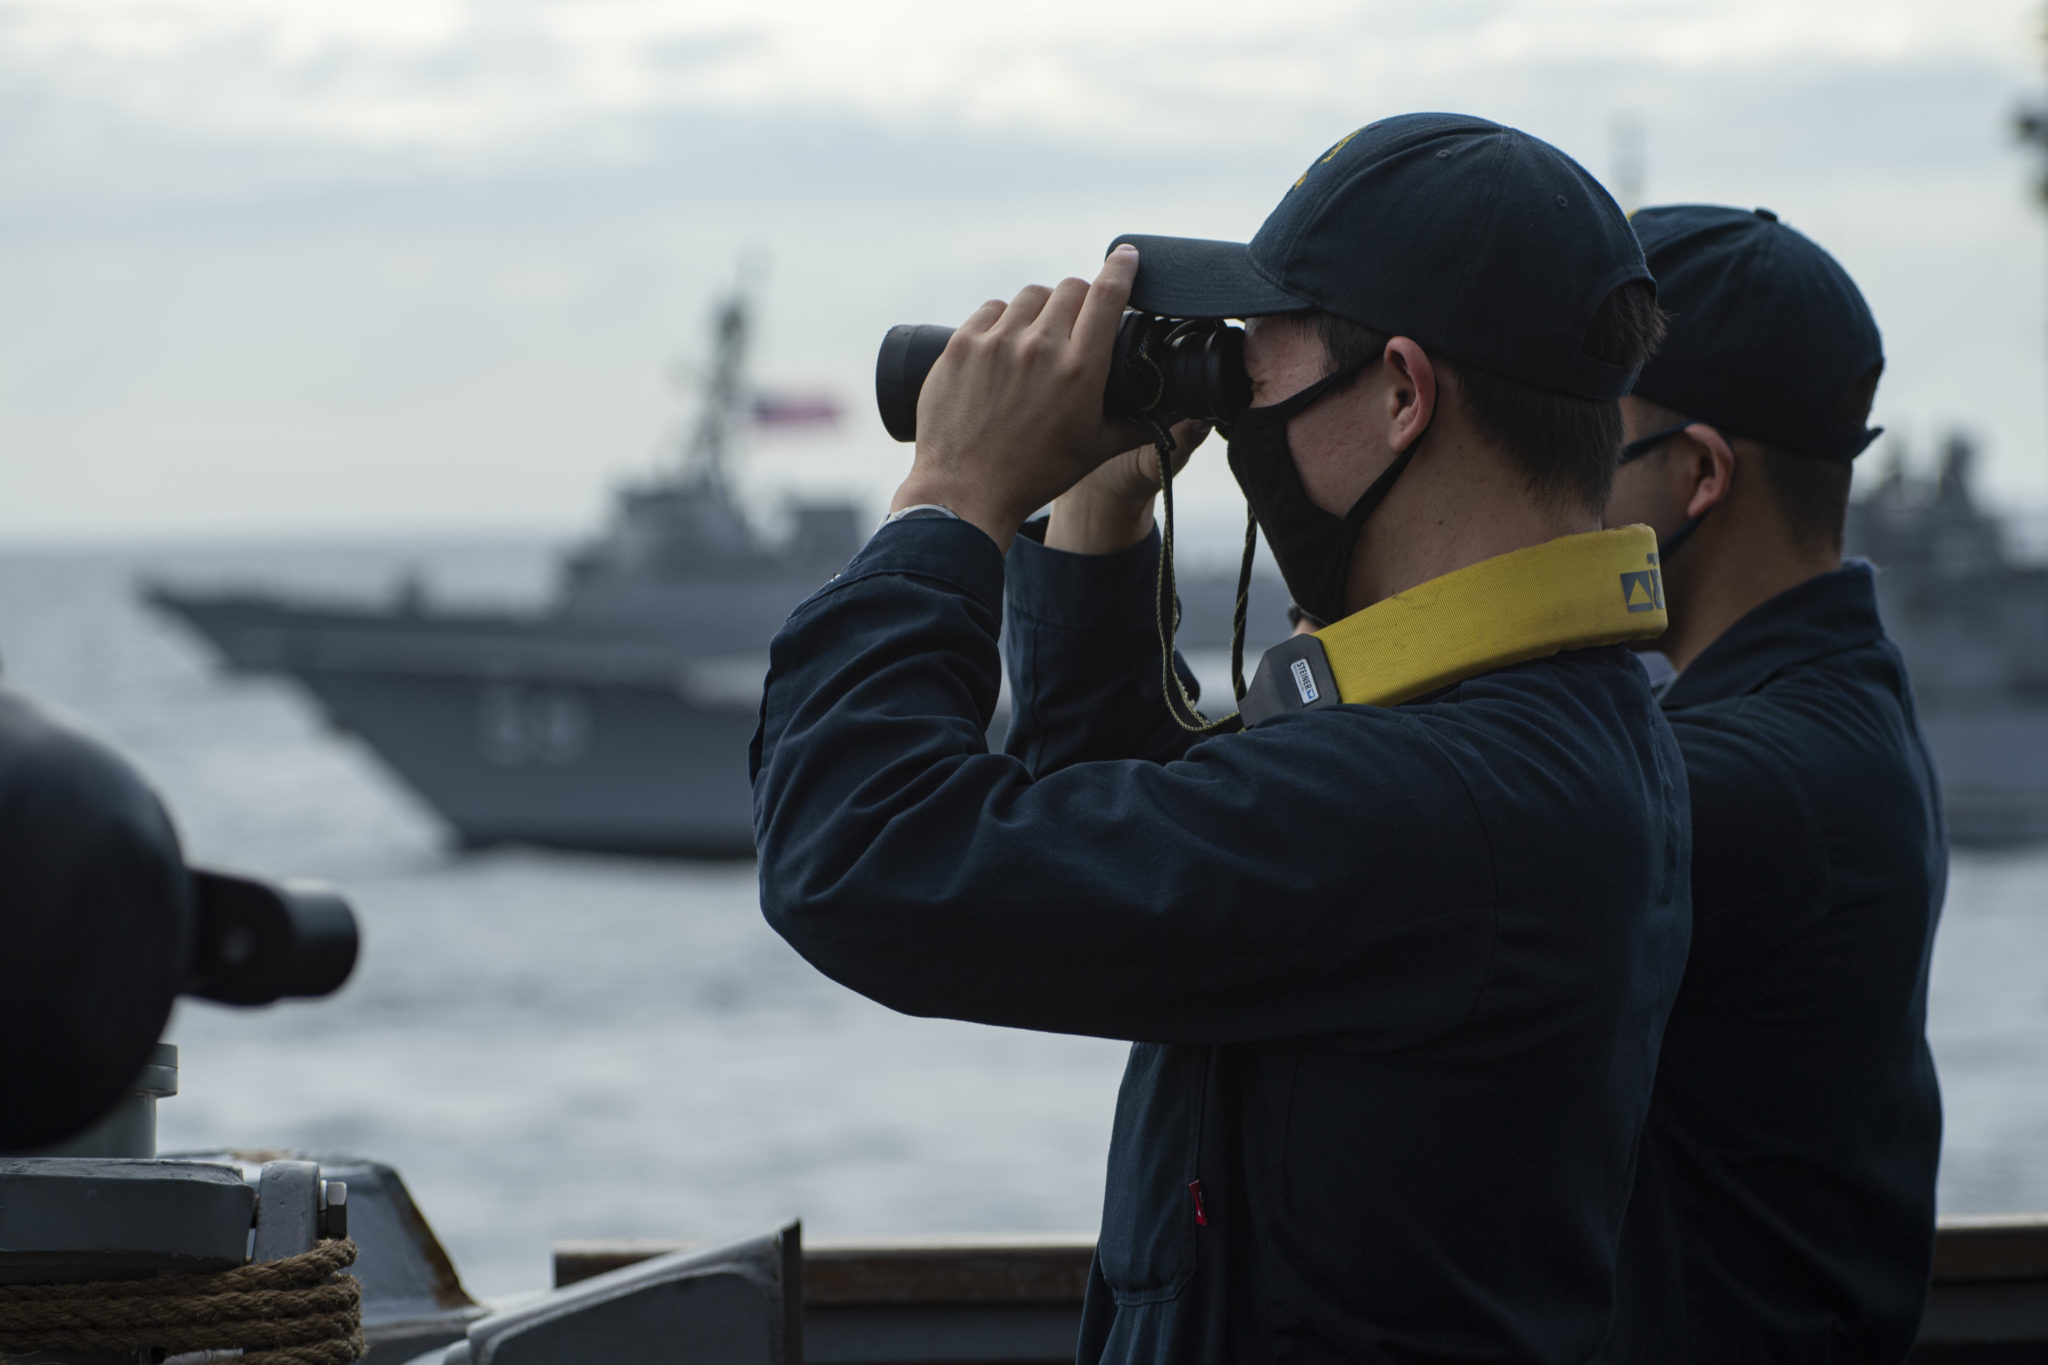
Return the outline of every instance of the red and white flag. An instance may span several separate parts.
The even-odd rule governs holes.
[[[761,393],[753,398],[750,415],[754,424],[761,427],[836,426],[842,416],[838,401],[828,395],[812,394],[781,394]]]

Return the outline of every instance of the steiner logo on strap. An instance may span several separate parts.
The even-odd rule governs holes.
[[[1661,581],[1661,572],[1656,566],[1658,557],[1650,555],[1647,562],[1653,567],[1642,571],[1624,572],[1619,576],[1627,612],[1632,614],[1662,609],[1665,605]]]
[[[1297,659],[1291,663],[1291,670],[1296,688],[1304,705],[1311,705],[1320,697],[1307,660]]]

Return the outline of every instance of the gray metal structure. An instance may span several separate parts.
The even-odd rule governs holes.
[[[177,1089],[177,1048],[162,1043],[132,1090],[103,1121],[64,1143],[32,1153],[0,1155],[0,1284],[64,1283],[203,1273],[301,1255],[325,1237],[352,1237],[360,1251],[351,1273],[362,1285],[362,1321],[369,1365],[395,1365],[458,1339],[489,1311],[466,1294],[449,1259],[391,1167],[361,1158],[271,1151],[156,1155],[155,1104]],[[10,1354],[12,1365],[134,1365],[130,1356],[107,1352]]]
[[[339,1228],[358,1244],[359,1256],[349,1273],[362,1284],[363,1329],[369,1365],[399,1365],[427,1350],[461,1339],[470,1325],[491,1311],[467,1293],[451,1260],[397,1172],[387,1164],[355,1155],[262,1150],[172,1153],[164,1163],[232,1173],[254,1190],[267,1190],[275,1168],[316,1170],[325,1184],[330,1211],[339,1188],[345,1210]],[[264,1222],[259,1213],[254,1243],[265,1240]]]
[[[411,1365],[580,1365],[600,1361],[616,1365],[801,1365],[805,1359],[801,1233],[795,1222],[774,1233],[712,1248],[673,1252],[615,1269],[471,1322],[463,1340],[416,1358]]]
[[[1093,1237],[985,1238],[922,1239],[806,1246],[802,1274],[806,1360],[812,1365],[1069,1365],[1075,1359],[1094,1242]],[[1909,1365],[2004,1365],[2048,1359],[2048,1217],[1944,1218],[1935,1234],[1931,1292]],[[555,1284],[565,1285],[669,1251],[669,1244],[578,1242],[556,1244]]]
[[[105,1119],[62,1143],[30,1153],[0,1155],[0,1285],[76,1283],[204,1273],[280,1260],[309,1251],[322,1239],[355,1236],[369,1268],[356,1271],[364,1286],[364,1325],[370,1360],[389,1363],[458,1337],[482,1310],[463,1294],[444,1255],[389,1168],[342,1158],[326,1164],[287,1153],[158,1158],[154,1105],[177,1090],[177,1049],[160,1043],[136,1083]],[[16,1365],[134,1365],[127,1352],[15,1352]],[[427,1311],[400,1288],[418,1279],[421,1266],[447,1271]],[[353,1200],[343,1175],[367,1175]],[[10,1325],[0,1313],[0,1344]],[[351,1210],[369,1212],[351,1227]]]

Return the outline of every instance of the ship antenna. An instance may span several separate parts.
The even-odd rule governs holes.
[[[1647,161],[1645,127],[1641,114],[1632,108],[1616,111],[1610,121],[1611,184],[1614,196],[1624,213],[1631,215],[1645,203]]]
[[[2019,139],[2029,147],[2037,162],[2033,188],[2037,205],[2048,205],[2048,105],[2039,100],[2024,102],[2014,114],[2014,129]],[[2036,37],[2048,45],[2048,9],[2044,9],[2043,26]]]
[[[748,301],[744,285],[737,285],[714,307],[713,320],[714,361],[702,380],[702,405],[687,448],[685,466],[716,492],[727,492],[726,467],[743,418],[746,398],[744,362],[749,320]]]

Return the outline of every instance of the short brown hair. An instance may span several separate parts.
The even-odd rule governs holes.
[[[1757,443],[1765,476],[1782,519],[1794,543],[1805,549],[1823,549],[1839,554],[1842,548],[1853,470],[1848,460],[1808,455]],[[1880,359],[1853,382],[1837,401],[1834,414],[1836,422],[1859,428],[1867,425],[1884,364]]]
[[[1432,355],[1433,362],[1453,375],[1462,412],[1481,434],[1502,446],[1523,475],[1530,492],[1554,504],[1596,508],[1604,507],[1621,453],[1622,423],[1618,403],[1553,392]],[[1637,280],[1619,287],[1604,301],[1589,327],[1582,351],[1592,358],[1633,370],[1646,361],[1664,335],[1665,319],[1650,285]],[[1389,336],[1324,311],[1314,317],[1331,372],[1375,359],[1383,353]]]
[[[1842,547],[1853,469],[1848,461],[1804,455],[1750,441],[1760,457],[1758,461],[1780,517],[1792,541],[1803,549],[1824,549],[1839,553]]]

